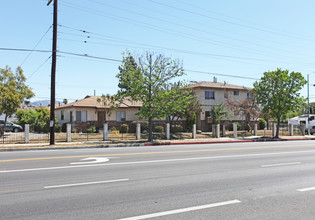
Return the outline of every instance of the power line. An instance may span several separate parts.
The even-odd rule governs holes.
[[[63,54],[66,54],[76,56],[91,58],[103,60],[117,62],[121,62],[121,60],[114,59],[110,58],[101,57],[97,56],[93,56],[86,54],[81,54],[70,52],[61,51],[57,50],[56,52]],[[11,51],[30,52],[29,51],[39,52],[43,52],[47,53],[48,52],[52,52],[48,50],[33,50],[29,49],[13,48],[0,48],[0,50]]]
[[[146,49],[150,49],[155,48],[165,50],[178,52],[188,54],[205,56],[218,57],[230,59],[247,60],[253,61],[272,62],[276,60],[272,59],[262,59],[251,57],[245,57],[226,55],[209,53],[192,51],[188,50],[179,49],[166,47],[157,46],[149,44],[139,43],[119,38],[116,39],[116,38],[105,35],[104,34],[105,38],[99,38],[93,37],[93,35],[102,36],[104,35],[80,29],[68,27],[69,26],[60,25],[61,27],[77,31],[80,32],[87,33],[90,35],[83,35],[68,33],[64,33],[66,34],[85,38],[85,40],[84,41],[68,39],[60,39],[69,41],[94,44],[106,45],[117,46],[126,47],[130,47]],[[107,44],[96,42],[90,41],[90,39],[95,39],[105,41],[103,40],[109,41],[120,42],[137,45],[144,46],[144,47],[136,47],[128,45],[123,45],[111,44],[105,43]],[[281,62],[287,62],[283,60],[282,60],[278,60]],[[292,57],[286,57],[288,58],[295,59]],[[146,47],[150,47],[148,48],[144,48]],[[291,61],[287,61],[289,62],[291,63]],[[310,64],[312,63],[307,63]]]
[[[295,58],[284,55],[280,55],[268,52],[268,54],[264,51],[257,49],[250,48],[221,41],[216,40],[212,40],[191,34],[186,33],[178,31],[174,31],[174,29],[170,29],[158,26],[144,22],[116,15],[117,14],[109,16],[110,13],[98,10],[87,8],[85,6],[81,6],[77,4],[63,2],[64,6],[72,8],[92,14],[103,17],[108,17],[119,21],[123,21],[125,23],[130,23],[134,25],[141,26],[151,29],[163,32],[174,35],[176,35],[193,40],[200,42],[204,42],[212,45],[223,46],[229,48],[241,50],[270,57],[271,56],[283,58],[285,57],[291,59],[297,59]],[[272,49],[276,51],[282,51],[288,53],[292,52],[285,50],[263,45],[255,44],[264,48],[268,48]],[[85,33],[91,33],[90,31]],[[95,1],[90,0],[94,3]],[[102,2],[98,4],[103,4]],[[248,43],[247,41],[243,43]],[[293,53],[296,54],[296,52]],[[125,9],[120,9],[123,10]],[[142,15],[145,16],[147,15]]]
[[[37,68],[36,69],[32,74],[29,75],[31,76],[25,77],[28,79],[32,77],[45,63],[51,58],[51,54],[41,65]]]
[[[229,18],[233,20],[237,20],[243,22],[249,23],[255,26],[255,27],[259,26],[263,28],[262,29],[266,28],[279,33],[290,35],[294,38],[297,38],[305,40],[314,41],[313,38],[308,38],[302,37],[295,35],[292,33],[286,31],[280,30],[277,28],[268,27],[264,25],[259,24],[254,22],[245,20],[232,16],[226,14],[211,10],[205,8],[201,6],[200,7],[195,4],[192,4],[182,0],[176,0],[182,4],[186,4],[187,5],[191,8],[195,8],[206,12],[209,13],[209,11],[212,13]]]
[[[30,52],[25,58],[20,65],[21,67],[24,63],[30,56],[35,49],[46,35],[52,27],[52,24],[40,39],[35,45],[32,50],[31,52],[30,50]]]
[[[125,23],[130,23],[137,26],[143,26],[147,28],[167,33],[172,35],[176,35],[193,40],[200,42],[208,43],[208,44],[227,47],[227,48],[231,48],[245,51],[263,55],[267,55],[267,54],[260,50],[254,49],[249,48],[220,41],[216,40],[209,40],[208,38],[204,38],[190,34],[184,33],[185,32],[176,31],[173,29],[169,29],[162,27],[157,26],[152,24],[128,18],[122,17],[123,16],[114,15],[108,16],[111,14],[110,13],[88,8],[84,6],[76,5],[72,3],[71,5],[66,3],[67,2],[63,2],[62,5],[78,10],[87,12],[88,13],[104,17],[114,18],[115,20],[122,21]],[[271,55],[279,57],[284,57],[282,56],[269,53],[268,52],[268,56],[272,56]]]
[[[158,2],[154,0],[147,0],[147,1],[166,7],[181,11],[191,14],[207,18],[213,20],[238,26],[263,32],[265,32],[273,34],[280,35],[288,37],[291,37],[286,34],[283,34],[275,31],[263,29],[247,25],[242,24],[235,22],[229,21],[224,19],[216,18],[212,16],[207,15],[200,13],[199,13],[185,9],[170,5],[164,3]]]
[[[7,51],[14,51],[27,52],[31,52],[29,51],[36,52],[47,53],[51,53],[51,50],[37,50],[29,49],[13,48],[0,48],[0,50]]]
[[[212,75],[216,75],[228,77],[237,78],[246,79],[253,80],[257,81],[255,80],[261,80],[257,78],[248,77],[232,75],[226,74],[216,73],[204,71],[200,71],[194,70],[184,69],[184,71],[199,73]]]
[[[112,8],[120,10],[124,12],[126,12],[139,15],[143,17],[152,19],[157,20],[163,22],[167,24],[172,24],[176,26],[177,27],[182,27],[187,28],[191,30],[197,31],[209,34],[211,34],[211,36],[215,35],[221,37],[221,38],[225,38],[229,40],[233,40],[239,42],[255,45],[260,47],[272,49],[278,51],[280,50],[284,52],[289,52],[289,51],[277,48],[271,47],[268,45],[264,45],[254,42],[250,42],[247,40],[240,39],[224,35],[213,32],[203,29],[196,28],[195,26],[193,27],[185,25],[182,23],[178,23],[174,22],[171,20],[166,20],[159,17],[154,17],[150,15],[146,15],[138,12],[139,11],[134,11],[127,9],[122,8],[105,3],[94,0],[89,0],[89,1],[97,4],[106,6]]]

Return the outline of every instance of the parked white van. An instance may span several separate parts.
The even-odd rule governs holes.
[[[308,131],[308,126],[310,129],[310,133],[312,136],[315,132],[315,114],[310,114],[309,117],[309,124],[308,121],[308,114],[304,115],[297,116],[288,120],[288,124],[296,125],[300,125],[304,124],[305,126],[305,132],[307,135]]]

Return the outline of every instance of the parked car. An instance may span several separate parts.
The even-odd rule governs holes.
[[[23,131],[23,130],[22,126],[15,124],[11,122],[7,122],[5,127],[5,131],[8,132],[8,131],[15,132]],[[4,120],[0,120],[0,126],[3,127],[4,125]]]

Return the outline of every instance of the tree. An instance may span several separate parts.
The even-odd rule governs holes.
[[[200,111],[200,105],[197,100],[197,96],[194,95],[192,89],[188,88],[183,82],[178,82],[176,83],[172,83],[162,91],[162,95],[159,97],[161,98],[160,102],[161,104],[159,105],[161,114],[165,114],[170,124],[171,132],[173,132],[173,128],[172,124],[179,119],[187,118],[191,119],[192,115],[196,112]],[[192,108],[198,106],[199,108]]]
[[[23,126],[26,124],[28,124],[32,125],[31,128],[32,131],[41,132],[49,132],[50,126],[50,110],[46,108],[38,108],[34,109],[27,109],[29,110],[21,109],[17,110],[16,115],[17,118],[19,122],[18,123]],[[58,120],[59,119],[55,118],[55,127],[56,131],[61,130],[61,125],[58,124]]]
[[[120,72],[116,75],[119,80],[119,89],[118,95],[121,97],[127,97],[132,101],[142,101],[142,106],[138,114],[140,119],[148,119],[148,135],[148,141],[153,141],[152,130],[152,119],[160,119],[166,116],[166,111],[161,112],[161,102],[165,93],[165,88],[170,84],[171,80],[184,74],[183,68],[179,62],[163,56],[164,55],[147,52],[144,56],[139,57],[136,61],[133,57],[130,52],[126,52],[123,57],[123,61],[119,69]]]
[[[280,121],[282,117],[290,111],[293,111],[300,107],[303,102],[305,102],[305,98],[301,97],[299,92],[302,88],[307,82],[302,75],[298,72],[290,72],[290,74],[288,70],[282,70],[278,68],[276,71],[271,71],[265,72],[261,80],[254,83],[254,88],[255,94],[257,98],[258,103],[261,105],[263,112],[269,112],[272,118],[277,119],[277,126],[275,138],[279,138],[279,133]]]
[[[68,100],[67,99],[63,99],[63,104],[67,104],[68,102]]]
[[[210,114],[213,119],[213,123],[216,124],[220,124],[220,122],[225,116],[227,112],[228,111],[224,110],[224,105],[220,104],[219,105],[213,106],[210,111]]]
[[[107,120],[107,115],[110,116],[112,112],[113,111],[119,107],[119,103],[122,101],[118,100],[118,97],[116,96],[114,96],[107,94],[106,95],[102,94],[101,98],[97,98],[97,102],[102,103],[102,104],[105,108],[104,113],[104,124]]]
[[[0,114],[5,114],[5,120],[4,125],[1,132],[3,135],[4,130],[7,120],[7,118],[12,116],[18,109],[25,99],[28,99],[34,96],[34,94],[31,90],[25,83],[26,79],[21,68],[22,67],[17,67],[16,73],[14,74],[11,69],[8,65],[5,69],[0,68]]]
[[[227,100],[226,104],[227,108],[239,114],[240,113],[242,113],[243,114],[245,118],[245,122],[248,127],[248,132],[250,128],[249,124],[251,120],[257,121],[261,114],[260,115],[261,112],[256,99],[256,96],[255,96],[253,91],[248,89],[247,94],[250,94],[247,98],[239,102],[231,100],[228,96],[226,99]]]

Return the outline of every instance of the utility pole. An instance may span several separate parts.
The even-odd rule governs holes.
[[[308,133],[306,134],[310,135],[310,128],[309,124],[310,120],[310,111],[309,96],[309,73],[307,76],[307,88],[308,102],[308,118],[307,123],[308,121],[307,125],[307,129]]]
[[[51,88],[50,117],[50,145],[54,145],[55,143],[55,88],[56,68],[56,64],[57,36],[57,18],[58,0],[53,0],[49,0],[47,6],[53,1],[54,1],[53,23],[53,34],[52,53],[52,59],[51,78]]]

